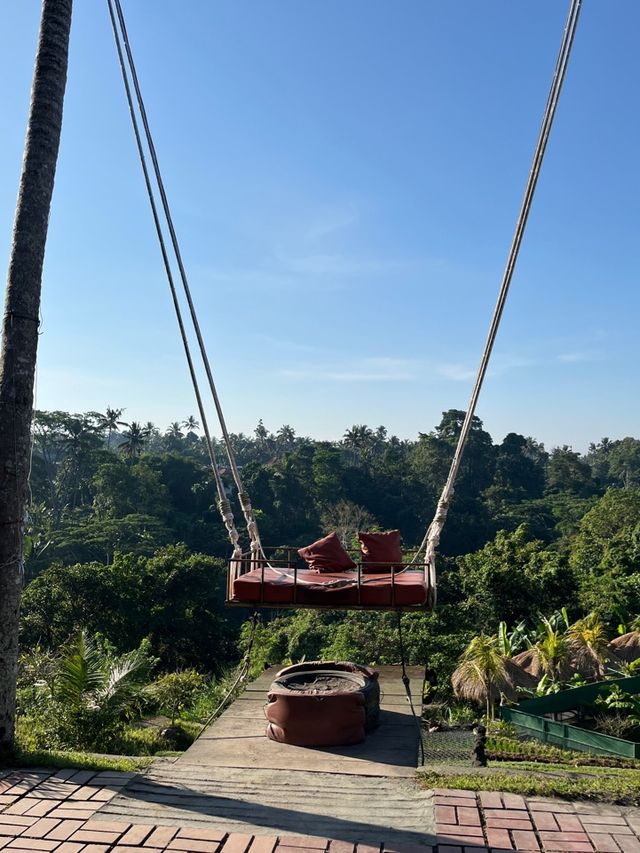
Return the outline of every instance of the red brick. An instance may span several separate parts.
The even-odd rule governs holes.
[[[165,849],[168,851],[177,851],[177,853],[216,853],[219,847],[219,842],[184,838],[174,838]]]
[[[179,829],[177,836],[177,838],[181,838],[211,841],[222,841],[226,836],[226,832],[215,828],[191,827],[187,826]]]
[[[302,847],[313,848],[321,850],[326,850],[328,843],[328,839],[308,836],[285,836],[280,838],[279,846],[294,847]],[[226,852],[226,846],[224,849]]]
[[[60,803],[58,800],[46,799],[37,800],[29,809],[27,813],[30,816],[35,816],[42,817],[50,813],[54,808],[58,807]]]
[[[111,848],[111,853],[159,853],[159,851],[165,850],[165,847],[147,847],[146,845],[142,847],[119,844]]]
[[[131,826],[129,822],[101,820],[93,819],[86,822],[83,829],[88,831],[103,832],[109,832],[121,834],[125,833]]]
[[[513,838],[515,846],[518,851],[540,851],[540,846],[533,831],[529,831],[513,830]]]
[[[82,848],[82,853],[108,853],[112,849],[110,844],[98,844],[90,843]]]
[[[533,828],[531,822],[527,817],[520,820],[488,817],[486,819],[486,823],[488,827],[509,829],[532,830]]]
[[[619,853],[620,848],[612,836],[607,834],[592,834],[590,838],[596,850],[600,853]]]
[[[340,840],[331,840],[329,850],[333,853],[354,853],[354,849],[355,845],[353,842],[349,842]],[[250,849],[253,850],[253,845]]]
[[[88,770],[79,770],[81,771],[76,771],[73,775],[69,777],[69,780],[78,785],[83,785],[96,776],[96,772]]]
[[[436,821],[440,823],[456,824],[457,820],[455,807],[449,806],[436,805],[435,810]]]
[[[584,832],[584,828],[580,820],[576,815],[562,814],[556,815],[556,819],[560,827],[561,831],[570,832]]]
[[[84,845],[72,842],[63,842],[58,848],[57,846],[55,853],[78,853],[83,850]]]
[[[23,850],[28,850],[32,853],[36,853],[36,851],[48,851],[55,850],[58,846],[58,842],[53,840],[30,838],[24,838],[20,837],[9,843],[6,848],[8,850],[18,849]]]
[[[23,832],[23,836],[26,837],[39,838],[50,837],[49,833],[59,825],[60,821],[56,819],[48,818],[41,818]]]
[[[154,825],[147,825],[141,824],[132,826],[120,840],[119,844],[124,845],[141,845],[154,828]]]
[[[171,841],[178,831],[177,827],[158,826],[153,831],[149,837],[145,840],[144,845],[145,848],[152,847],[158,847],[163,848]]]
[[[482,827],[441,824],[438,827],[438,834],[443,835],[452,834],[457,836],[462,835],[478,838],[483,838]]]
[[[499,829],[487,828],[486,832],[487,834],[487,839],[490,847],[494,848],[513,849],[508,831],[505,829]]]
[[[79,820],[61,820],[53,830],[48,833],[46,837],[49,839],[55,839],[61,841],[65,841],[69,839],[71,835],[75,832],[82,826],[83,822]]]
[[[523,797],[519,795],[511,793],[502,793],[501,795],[505,808],[507,809],[526,810],[526,804]]]
[[[527,812],[511,809],[503,809],[499,810],[486,808],[484,811],[486,819],[492,818],[518,820],[516,821],[529,820],[529,816]]]
[[[83,828],[77,831],[70,839],[71,841],[82,842],[86,844],[92,843],[105,844],[109,845],[117,842],[121,834],[120,832],[104,832],[89,830],[83,827]]]
[[[554,814],[547,812],[536,812],[532,814],[533,822],[538,830],[559,831],[559,826],[556,820],[556,816]]]
[[[277,844],[277,837],[273,836],[256,836],[253,840],[250,849],[250,853],[273,853],[274,850]]]
[[[92,817],[95,813],[96,809],[91,809],[81,810],[77,809],[71,810],[63,806],[57,808],[50,812],[48,816],[53,818],[54,817],[62,819],[67,819],[86,820]]]
[[[541,832],[540,835],[545,851],[560,851],[563,853],[582,853],[592,853],[593,848],[587,836],[581,833],[563,832],[554,833],[546,832]]]
[[[457,809],[458,819],[458,823],[465,826],[480,826],[481,824],[480,815],[477,807],[460,807]]]

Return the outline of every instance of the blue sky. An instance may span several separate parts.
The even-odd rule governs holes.
[[[402,438],[432,429],[446,408],[464,408],[488,326],[531,159],[567,9],[560,0],[470,2],[300,0],[122,0],[179,236],[231,431],[251,431],[260,417],[271,430],[289,422],[300,434],[336,439],[353,423],[382,424]],[[638,380],[640,121],[638,111],[640,6],[635,0],[585,1],[570,67],[502,326],[478,413],[497,442],[510,430],[584,450],[590,440],[640,434]],[[152,420],[161,426],[196,412],[142,182],[104,2],[76,0],[63,134],[46,258],[37,390],[38,408],[80,410],[125,407],[127,419]],[[21,0],[2,8],[0,72],[5,85],[0,124],[0,233],[4,258],[8,255],[40,7],[38,0]]]

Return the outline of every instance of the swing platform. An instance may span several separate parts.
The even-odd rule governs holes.
[[[255,559],[250,553],[229,562],[228,573],[227,604],[231,606],[249,606],[255,608],[287,608],[396,610],[400,609],[431,610],[431,595],[426,564],[417,563],[404,567],[377,564],[375,573],[363,571],[360,563],[355,570],[322,572],[312,571],[299,559],[296,548],[277,549],[278,558]]]

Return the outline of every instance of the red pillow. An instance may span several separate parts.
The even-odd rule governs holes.
[[[362,569],[364,573],[371,574],[389,573],[394,568],[402,568],[402,559],[401,538],[399,529],[378,533],[358,532],[358,537],[363,558]]]
[[[322,573],[347,570],[356,568],[356,564],[343,547],[337,535],[333,532],[327,536],[318,540],[310,545],[298,550],[298,554],[309,564],[310,569]]]

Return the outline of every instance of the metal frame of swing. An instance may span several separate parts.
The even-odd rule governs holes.
[[[414,562],[416,551],[405,553],[405,559],[412,558],[400,568],[379,563],[379,568],[385,570],[379,574],[364,574],[358,553],[354,551],[351,555],[357,567],[353,572],[353,587],[357,592],[357,602],[345,604],[339,603],[311,603],[298,601],[298,590],[303,585],[299,582],[300,572],[304,570],[304,561],[299,557],[297,548],[292,546],[281,546],[267,549],[258,557],[249,551],[245,552],[238,558],[231,558],[227,565],[226,606],[271,609],[369,610],[386,611],[408,610],[415,611],[433,611],[433,606],[428,579],[429,575],[427,563]],[[398,602],[396,576],[406,572],[420,574],[424,579],[425,598],[423,602],[414,604]],[[268,582],[266,574],[272,568],[292,580],[292,601],[287,603],[265,601],[265,590]],[[376,604],[362,602],[362,588],[367,578],[379,579],[388,575],[390,580],[389,587],[390,595],[388,603]],[[260,596],[258,600],[244,600],[234,595],[234,581],[260,569],[261,575],[259,584]],[[318,586],[323,586],[322,575],[317,574]]]

